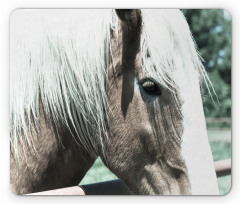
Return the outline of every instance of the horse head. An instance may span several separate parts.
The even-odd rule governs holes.
[[[173,11],[158,13],[162,18],[158,24],[154,22],[160,18],[149,20],[147,16],[157,14],[153,11],[127,10],[115,10],[120,22],[120,26],[117,31],[112,32],[111,51],[114,57],[110,59],[107,88],[109,127],[108,138],[105,142],[102,158],[106,165],[120,178],[124,181],[133,193],[140,194],[212,194],[217,192],[216,179],[214,171],[211,152],[208,143],[199,87],[199,82],[202,68],[194,47],[187,24],[179,11]],[[201,180],[205,180],[206,186],[210,178],[214,181],[204,190]],[[180,26],[173,28],[179,20]],[[201,179],[198,175],[207,177]]]

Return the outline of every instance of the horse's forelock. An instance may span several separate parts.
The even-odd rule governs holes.
[[[206,74],[205,69],[202,63],[202,59],[200,58],[194,41],[185,18],[181,11],[173,9],[167,10],[169,9],[155,9],[148,10],[143,9],[141,13],[142,13],[142,19],[143,23],[142,28],[141,45],[141,49],[143,64],[143,69],[146,74],[154,78],[167,88],[176,86],[173,72],[177,69],[184,69],[190,80],[192,72],[198,72],[200,77],[208,84],[210,82]]]

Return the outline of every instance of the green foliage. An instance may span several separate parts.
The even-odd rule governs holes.
[[[231,158],[231,143],[226,143],[216,142],[212,142],[214,143],[210,143],[211,148],[213,156],[214,161],[217,161],[225,159]]]
[[[231,179],[231,175],[227,175],[229,176],[226,176],[218,178],[218,182],[220,195],[224,195],[228,193],[229,192],[230,192],[232,184]]]
[[[94,183],[106,181],[117,179],[117,178],[103,163],[100,157],[99,156],[91,168],[87,173],[83,179],[80,183],[79,185],[82,185]]]
[[[188,22],[194,38],[198,46],[199,52],[204,61],[205,66],[216,93],[217,98],[212,91],[214,102],[213,102],[207,90],[206,86],[203,87],[203,99],[205,114],[208,117],[231,117],[231,18],[230,14],[226,11],[221,9],[190,9],[188,10],[183,10],[185,16]]]

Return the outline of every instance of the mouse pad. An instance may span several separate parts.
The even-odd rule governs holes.
[[[19,195],[175,195],[225,195],[231,190],[231,16],[226,10],[218,9],[39,9],[15,9],[10,16],[10,186],[13,193]]]

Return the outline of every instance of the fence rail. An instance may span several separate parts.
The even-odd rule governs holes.
[[[131,193],[126,186],[120,179],[116,179],[116,180],[102,182],[91,184],[86,185],[69,187],[65,188],[47,191],[30,194],[27,195],[127,195],[131,194]],[[217,161],[214,163],[217,176],[218,177],[226,176],[231,174],[231,159],[226,159],[228,160],[223,160]]]
[[[217,177],[221,177],[223,176],[230,175],[231,173],[231,159],[225,159],[227,160],[223,160],[217,161],[214,163]]]
[[[209,123],[231,123],[231,118],[225,117],[223,118],[206,118],[206,122]]]

